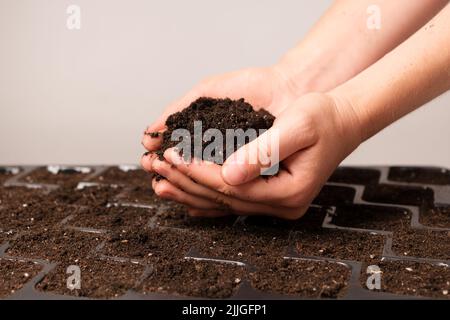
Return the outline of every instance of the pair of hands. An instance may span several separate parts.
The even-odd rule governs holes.
[[[146,171],[159,173],[167,179],[152,182],[155,193],[161,197],[187,205],[189,214],[193,216],[217,217],[229,214],[247,215],[264,214],[286,219],[296,219],[301,217],[328,178],[341,161],[361,143],[361,130],[358,119],[350,103],[331,94],[309,93],[293,84],[282,70],[276,67],[248,69],[211,78],[202,82],[181,99],[169,106],[163,114],[146,132],[163,132],[166,118],[171,114],[185,108],[193,101],[201,96],[236,99],[243,98],[257,108],[265,108],[276,117],[273,127],[268,131],[278,130],[280,170],[276,176],[265,179],[260,176],[261,168],[259,164],[242,163],[233,161],[239,154],[245,158],[250,147],[260,148],[265,145],[257,139],[237,150],[235,155],[228,158],[222,166],[202,161],[184,162],[176,150],[168,149],[164,154],[165,161],[160,161],[152,151],[158,150],[162,138],[144,135],[142,143],[149,152],[142,157],[141,164]]]

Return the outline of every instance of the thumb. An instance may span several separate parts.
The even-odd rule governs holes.
[[[282,113],[276,120],[271,128],[249,143],[240,148],[227,159],[222,167],[221,172],[223,178],[226,183],[230,185],[239,185],[248,182],[261,175],[272,175],[278,171],[279,162],[301,149],[311,146],[317,139],[316,131],[310,120],[306,116],[302,117],[301,113],[293,108],[289,108]]]

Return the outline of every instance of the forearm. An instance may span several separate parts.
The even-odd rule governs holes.
[[[331,92],[339,100],[348,101],[355,113],[361,127],[362,141],[367,139],[401,117],[450,89],[450,5],[447,5],[440,13],[425,26],[391,53],[354,78]]]
[[[287,53],[277,65],[288,77],[294,87],[302,93],[310,91],[328,91],[350,79],[371,65],[406,39],[432,18],[449,1],[445,0],[341,0],[335,2],[308,34],[301,43]],[[366,9],[373,4],[380,8],[381,18],[381,30],[368,29],[367,24],[368,14]]]

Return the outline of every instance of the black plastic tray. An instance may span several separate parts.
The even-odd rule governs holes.
[[[448,176],[449,172],[445,169],[435,168],[408,168],[404,170],[412,170],[413,174],[407,177],[401,182],[397,177],[394,181],[389,178],[391,167],[341,167],[325,186],[349,187],[355,192],[351,204],[366,204],[385,207],[392,207],[406,209],[411,215],[410,224],[411,229],[423,229],[448,232],[450,228],[427,227],[421,224],[419,218],[421,211],[420,206],[367,201],[363,199],[364,192],[368,185],[385,185],[428,188],[433,192],[435,205],[443,206],[450,205],[450,185],[440,180],[435,183],[433,179],[415,178],[414,170],[422,172],[428,170],[438,175]],[[376,291],[370,291],[361,285],[360,280],[363,262],[332,259],[314,256],[310,257],[301,256],[295,252],[294,248],[289,248],[283,259],[296,259],[322,261],[344,265],[350,269],[351,274],[346,291],[339,299],[391,299],[418,298],[418,297],[399,295]],[[22,288],[5,299],[84,299],[68,295],[60,295],[42,292],[35,289],[36,285],[57,265],[44,260],[27,259],[22,257],[7,256],[6,252],[9,243],[0,244],[0,259],[31,261],[42,266],[42,270],[25,284]],[[311,206],[325,206],[329,212],[323,221],[322,228],[349,230],[355,232],[371,233],[383,235],[385,240],[382,261],[396,260],[421,262],[439,265],[450,265],[450,260],[428,259],[400,255],[392,251],[392,232],[379,230],[362,229],[337,226],[333,222],[333,217],[336,205],[328,203],[325,205],[315,204]],[[50,191],[60,187],[56,185],[46,184],[30,184],[21,180],[39,166],[5,166],[0,168],[4,171],[13,171],[14,175],[3,183],[4,186],[21,186],[31,188],[40,188]],[[301,299],[301,297],[273,294],[259,291],[253,288],[248,281],[244,279],[236,292],[230,299]],[[183,296],[157,293],[141,294],[131,290],[117,299],[199,299]],[[213,258],[199,255],[193,247],[184,258],[209,261],[213,263],[236,264],[251,269],[252,267],[244,262]],[[91,171],[78,186],[102,185],[92,180],[111,167],[103,166],[85,166]],[[135,206],[152,209],[152,205],[140,203],[132,203],[121,201],[122,197],[118,194],[116,204],[126,206]],[[104,256],[100,254],[101,244],[94,253],[98,258],[122,261],[130,261],[125,258]],[[379,173],[374,177],[359,176],[359,173],[367,170]],[[99,230],[76,228],[82,232],[106,233],[108,230]],[[236,220],[236,224],[245,223],[245,217],[241,217]],[[131,261],[142,265],[147,268],[144,261]],[[155,227],[149,219],[149,227]],[[62,170],[75,167],[60,167]],[[165,210],[163,205],[156,210]],[[66,223],[63,228],[72,228]],[[403,168],[395,168],[396,172]],[[83,168],[78,166],[76,170]]]

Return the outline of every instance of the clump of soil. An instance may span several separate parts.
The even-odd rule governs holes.
[[[42,183],[45,184],[55,184],[59,185],[72,186],[83,180],[90,173],[83,173],[77,170],[73,169],[63,169],[56,173],[51,173],[46,167],[42,167],[35,170],[26,176],[21,179],[24,182],[38,184]]]
[[[124,294],[129,290],[135,288],[141,279],[144,271],[144,266],[135,264],[111,261],[103,259],[103,260],[98,259],[82,258],[75,262],[70,260],[59,263],[56,267],[39,282],[36,287],[38,290],[50,293],[81,297],[98,298],[111,298],[118,297]],[[67,266],[75,265],[80,268],[81,282],[81,288],[70,290],[67,286],[67,279],[70,274],[67,274]]]
[[[4,298],[13,294],[19,290],[31,279],[37,275],[37,273],[41,271],[42,267],[41,265],[32,262],[18,261],[0,258],[0,298]]]
[[[376,235],[370,233],[328,229],[323,228],[313,231],[297,231],[293,237],[293,244],[298,254],[305,257],[323,257],[337,259],[360,261],[370,261],[375,259],[379,259],[382,255],[384,246],[384,236]]]
[[[404,261],[381,261],[375,264],[380,268],[381,274],[381,291],[401,295],[420,296],[434,298],[450,298],[450,267],[442,265],[433,265],[428,263],[424,263]],[[361,285],[367,289],[366,282],[370,274],[366,274],[367,265],[363,265],[361,275]]]
[[[350,278],[351,270],[344,265],[322,261],[316,261],[276,258],[271,257],[265,260],[259,265],[256,271],[249,274],[250,281],[253,287],[261,291],[287,295],[291,295],[309,298],[336,298],[343,294],[348,284]]]
[[[191,259],[179,259],[172,261],[166,261],[162,263],[155,263],[151,265],[151,273],[143,282],[139,290],[143,293],[163,293],[174,294],[182,296],[209,298],[227,298],[233,295],[237,290],[245,276],[245,268],[236,265],[207,261],[198,261]]]
[[[69,259],[74,261],[78,259],[84,258],[90,254],[102,241],[102,235],[89,233],[84,233],[72,230],[50,229],[41,229],[30,233],[26,233],[11,241],[11,245],[7,251],[7,255],[25,258],[42,259],[53,261],[60,261],[65,259]]]
[[[445,231],[413,230],[409,230],[401,232],[394,232],[392,250],[399,256],[409,256],[423,258],[430,258],[446,260],[450,260],[450,231]]]
[[[79,212],[77,216],[69,222],[69,225],[76,227],[95,229],[114,229],[128,227],[140,228],[144,227],[149,223],[149,219],[155,214],[155,210],[141,208],[121,206],[111,206],[107,207],[103,206],[93,206]]]
[[[225,99],[217,99],[202,97],[191,103],[187,108],[168,117],[166,123],[167,129],[163,134],[161,148],[157,152],[162,161],[164,151],[169,148],[175,147],[180,141],[172,141],[171,136],[173,131],[177,129],[187,129],[191,135],[191,154],[182,154],[187,160],[193,157],[222,164],[226,158],[226,129],[241,129],[245,131],[249,129],[255,129],[258,136],[260,129],[269,129],[276,118],[267,111],[263,109],[255,111],[251,105],[242,99],[237,100]],[[210,141],[204,141],[203,136],[207,129],[219,129],[223,136],[223,153],[218,155],[222,159],[221,162],[214,161],[215,153],[211,154],[212,158],[203,158],[203,151],[206,146],[210,144]],[[201,121],[202,127],[202,136],[199,140],[202,142],[201,154],[194,154],[194,121]],[[238,144],[235,137],[233,152],[243,145]],[[247,138],[244,144],[250,142]]]

